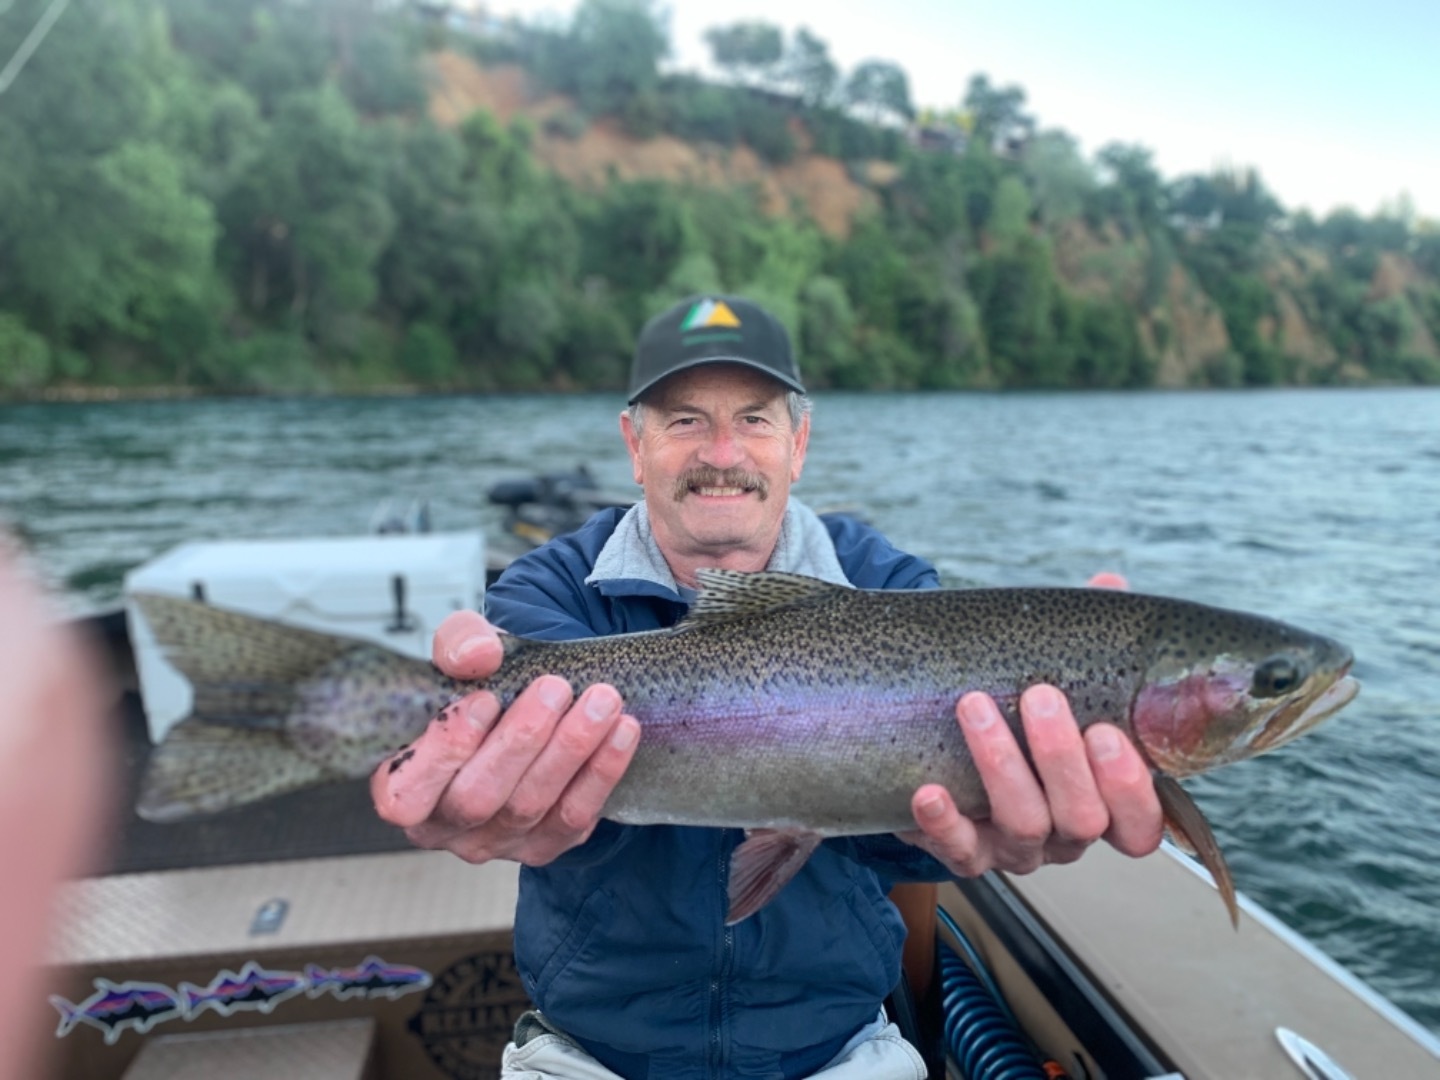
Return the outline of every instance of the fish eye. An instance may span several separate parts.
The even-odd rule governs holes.
[[[1276,655],[1266,660],[1256,668],[1253,678],[1251,692],[1253,696],[1262,698],[1277,697],[1291,692],[1301,685],[1305,677],[1305,672],[1293,657],[1286,655]]]

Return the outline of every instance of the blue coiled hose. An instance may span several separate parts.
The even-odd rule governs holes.
[[[939,952],[945,1046],[967,1080],[1048,1080],[1047,1075],[1010,1013],[993,989],[993,983],[988,987],[968,964],[945,942],[940,941]],[[964,946],[969,943],[942,908],[940,915]]]

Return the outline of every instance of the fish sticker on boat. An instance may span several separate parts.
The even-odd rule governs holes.
[[[268,1014],[280,1003],[306,990],[309,983],[303,973],[268,970],[252,960],[243,966],[239,973],[223,969],[203,988],[183,981],[179,988],[185,1002],[187,1020],[195,1018],[208,1008],[228,1017],[238,1011],[255,1011]]]
[[[98,977],[94,982],[95,992],[77,1005],[58,995],[51,995],[48,1000],[60,1012],[60,1022],[56,1031],[56,1038],[65,1038],[82,1023],[102,1031],[106,1044],[114,1044],[127,1029],[142,1035],[159,1023],[185,1015],[186,1008],[181,995],[174,989],[159,983],[136,981],[117,983]]]
[[[305,974],[309,996],[313,998],[328,992],[338,999],[343,1000],[356,997],[397,999],[407,994],[423,990],[431,985],[431,975],[423,969],[411,966],[390,964],[375,956],[368,956],[359,966],[328,969],[314,964],[306,965]]]
[[[55,1037],[64,1039],[82,1024],[101,1030],[107,1044],[114,1044],[127,1029],[143,1035],[160,1023],[176,1020],[193,1021],[209,1009],[227,1018],[243,1010],[269,1014],[282,1003],[303,993],[313,1000],[328,993],[338,1000],[396,998],[430,988],[434,978],[422,967],[389,963],[373,954],[354,966],[327,967],[310,962],[302,971],[272,970],[251,959],[238,972],[223,968],[203,987],[185,980],[176,989],[161,983],[131,980],[118,982],[101,977],[94,979],[95,992],[77,1005],[56,994],[48,999],[61,1015]]]

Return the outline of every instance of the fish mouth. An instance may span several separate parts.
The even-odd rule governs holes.
[[[1348,674],[1351,664],[1347,663],[1331,674],[1329,683],[1317,694],[1301,697],[1276,711],[1251,743],[1252,752],[1259,754],[1277,748],[1308,732],[1351,702],[1360,691],[1360,682]]]

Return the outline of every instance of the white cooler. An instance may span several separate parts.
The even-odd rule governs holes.
[[[472,532],[326,538],[185,543],[128,573],[125,582],[127,616],[151,738],[157,742],[189,712],[192,697],[189,684],[162,656],[130,593],[149,592],[185,597],[308,628],[374,641],[406,654],[428,659],[436,625],[455,610],[481,608],[486,572],[484,533]]]

